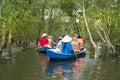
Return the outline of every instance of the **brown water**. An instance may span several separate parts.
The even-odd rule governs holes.
[[[81,58],[78,60],[60,61],[50,61],[47,57],[42,54],[39,55],[37,51],[36,52],[32,51],[29,51],[25,53],[20,53],[15,57],[9,60],[0,60],[0,80],[120,80],[120,58],[106,59],[99,59],[97,60],[89,58],[86,56],[85,58]],[[91,53],[87,53],[88,56]]]

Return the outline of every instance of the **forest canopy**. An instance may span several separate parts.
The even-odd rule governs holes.
[[[2,50],[5,46],[6,45],[8,46],[13,43],[18,42],[22,42],[26,44],[27,44],[32,41],[37,41],[40,36],[41,38],[41,34],[44,32],[57,38],[62,35],[66,33],[66,32],[72,36],[73,36],[74,31],[78,33],[82,36],[86,37],[88,41],[90,41],[89,34],[86,29],[86,27],[83,14],[83,2],[84,4],[85,12],[86,16],[86,20],[93,39],[96,42],[102,41],[101,37],[105,38],[105,34],[106,34],[108,41],[109,39],[114,46],[120,46],[120,0],[0,0],[0,50]],[[102,37],[99,36],[101,35]]]

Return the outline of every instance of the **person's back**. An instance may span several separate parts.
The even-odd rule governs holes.
[[[74,52],[74,51],[70,42],[62,42],[62,53],[65,54],[73,54]]]
[[[44,37],[42,38],[40,38],[39,42],[41,47],[42,47],[48,44],[48,39]]]
[[[55,39],[54,40],[52,36],[48,36],[48,47],[53,48],[55,48],[56,44],[56,40]]]
[[[67,35],[62,39],[62,53],[65,54],[73,54],[74,52],[74,51],[70,42],[72,39],[72,38]]]
[[[64,34],[63,36],[58,38],[58,42],[56,47],[61,50],[62,48],[62,38],[64,38]]]
[[[41,37],[38,42],[40,48],[41,47],[42,47],[48,44],[47,34],[43,33]]]
[[[51,49],[53,45],[52,41],[52,38],[48,37],[48,47],[51,47]]]
[[[75,52],[80,52],[80,49],[79,42],[75,40],[71,41],[72,46]]]
[[[71,41],[72,46],[74,50],[78,50],[79,49],[79,45],[78,41],[72,40],[74,41]]]
[[[85,45],[86,39],[87,38],[82,38],[82,39]]]
[[[57,49],[58,47],[61,51],[61,47],[62,43],[61,45],[62,41],[60,40],[57,45]]]
[[[78,41],[80,46],[80,50],[83,50],[84,46],[84,43],[82,38],[78,38]]]

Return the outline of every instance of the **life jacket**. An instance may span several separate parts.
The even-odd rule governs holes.
[[[74,40],[72,41],[71,42],[72,46],[75,52],[80,52],[80,49],[79,42]]]
[[[52,39],[50,38],[48,38],[48,45],[50,45],[52,47],[53,46]]]
[[[79,46],[80,48],[84,48],[84,43],[82,38],[77,39],[78,43],[79,41]]]

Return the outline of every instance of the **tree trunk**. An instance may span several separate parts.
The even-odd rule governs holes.
[[[1,14],[2,8],[5,2],[5,0],[1,0],[3,1],[0,1],[1,2],[0,9],[0,17],[1,19]]]
[[[73,21],[70,23],[73,23],[73,28],[75,32],[80,32],[76,21],[76,17],[73,17]]]
[[[38,34],[36,42],[37,45],[38,43],[38,41],[40,37],[40,33],[42,29],[44,26],[45,21],[44,17],[45,13],[44,14],[46,5],[46,0],[44,2],[44,4],[41,11],[41,16],[42,16],[40,20],[41,22],[40,21],[41,25],[40,23],[41,26],[39,27]]]
[[[117,56],[117,54],[116,51],[113,45],[112,45],[112,43],[110,42],[109,36],[107,34],[104,29],[102,28],[102,26],[100,26],[104,34],[104,37],[105,37],[105,42],[108,48],[110,54],[114,56]],[[104,26],[104,25],[103,25]]]
[[[95,58],[97,58],[100,54],[99,48],[97,46],[93,40],[91,33],[89,29],[86,17],[85,13],[84,0],[83,1],[83,15],[86,28],[91,42],[95,50]]]
[[[23,45],[24,51],[26,51],[28,47],[29,44],[28,39],[28,35],[29,37],[28,32],[25,32],[25,35]]]
[[[12,36],[12,30],[10,26],[9,30],[8,41],[8,45],[7,43],[8,47],[8,51],[10,57],[11,55],[11,48]]]
[[[50,11],[50,17],[48,29],[48,34],[51,35],[52,34],[53,22],[53,9],[54,11],[53,6]]]
[[[2,36],[0,44],[0,57],[2,57],[2,52],[5,45],[6,33],[6,28],[5,24],[3,24],[2,29]]]

